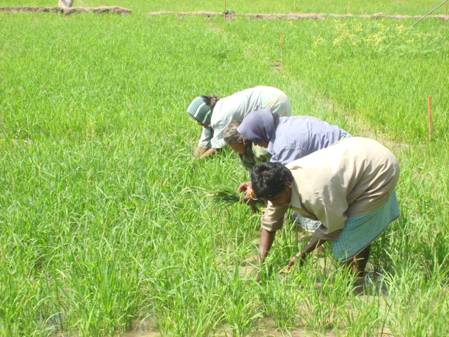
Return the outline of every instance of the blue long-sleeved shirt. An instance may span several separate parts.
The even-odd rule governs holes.
[[[316,118],[308,116],[292,116],[290,117],[280,117],[274,136],[269,142],[268,147],[268,151],[271,155],[270,162],[279,162],[285,165],[295,160],[319,150],[327,147],[335,143],[341,139],[350,136],[347,132],[334,125],[329,124]]]

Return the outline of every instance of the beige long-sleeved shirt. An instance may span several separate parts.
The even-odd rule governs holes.
[[[315,234],[324,238],[342,229],[348,217],[365,214],[381,206],[386,200],[395,187],[399,177],[399,165],[393,154],[385,147],[376,141],[370,139],[358,137],[351,137],[343,140],[327,148],[320,150],[287,165],[294,178],[290,203],[284,206],[273,206],[270,201],[262,217],[262,227],[269,231],[276,231],[282,227],[286,210],[291,207],[302,216],[321,221],[322,225]]]

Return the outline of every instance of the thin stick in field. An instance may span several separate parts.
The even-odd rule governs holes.
[[[427,102],[428,120],[428,133],[429,143],[432,139],[432,118],[431,101],[431,96],[428,96],[427,98]]]
[[[285,32],[284,34],[283,32],[279,34],[279,44],[281,56],[281,64],[285,63],[284,62],[284,58],[285,40]]]

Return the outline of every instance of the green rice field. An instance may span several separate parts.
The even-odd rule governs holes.
[[[448,336],[449,316],[449,21],[424,20],[413,27],[414,20],[363,20],[277,21],[173,16],[150,17],[145,14],[154,10],[223,10],[223,1],[85,1],[75,5],[118,5],[134,9],[130,16],[82,14],[0,14],[0,336],[98,337],[211,336]],[[388,146],[400,160],[401,174],[397,192],[402,215],[375,244],[368,268],[367,289],[363,295],[353,294],[349,275],[325,251],[325,257],[315,256],[286,276],[279,272],[305,242],[289,222],[277,239],[265,266],[261,270],[256,262],[260,216],[235,200],[237,186],[249,177],[231,150],[201,162],[191,156],[201,129],[187,116],[186,108],[193,97],[203,94],[225,95],[260,84],[278,87],[290,97],[294,115],[312,115],[338,125],[355,135],[375,138]],[[423,14],[439,2],[422,0],[411,3],[404,1],[278,1],[229,1],[227,6],[238,12],[310,12]],[[0,6],[25,5],[55,5],[56,1],[0,0]],[[428,137],[427,96],[432,99],[433,125],[432,139]]]
[[[412,1],[400,0],[378,0],[374,1],[352,0],[281,0],[277,1],[265,0],[259,0],[256,2],[248,0],[217,0],[210,1],[192,0],[178,0],[172,1],[158,0],[74,0],[74,6],[97,6],[101,5],[116,6],[123,6],[134,10],[139,13],[149,11],[223,11],[225,7],[238,13],[261,13],[317,12],[330,13],[350,13],[357,14],[372,13],[399,14],[422,15],[439,5],[442,1],[434,0],[416,0]],[[56,6],[57,0],[0,0],[0,6]],[[434,12],[437,14],[447,14],[449,8],[445,5]]]

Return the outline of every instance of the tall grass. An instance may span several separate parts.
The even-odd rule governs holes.
[[[366,40],[383,26],[390,41],[395,40],[399,24],[383,22],[353,22],[291,23],[190,19],[99,16],[0,15],[0,133],[0,225],[0,336],[50,336],[60,333],[83,336],[117,336],[128,330],[135,319],[149,317],[156,322],[158,332],[168,336],[203,336],[227,332],[235,336],[256,335],[265,321],[273,321],[273,328],[285,332],[300,326],[323,334],[330,330],[348,336],[377,335],[384,326],[397,336],[444,336],[448,321],[447,277],[448,227],[447,140],[438,116],[447,114],[445,95],[446,77],[435,75],[432,82],[424,69],[445,69],[441,59],[449,49],[444,39],[446,27],[437,23],[420,26],[420,34],[426,34],[429,45],[439,46],[427,53],[426,62],[411,42],[401,39],[388,55],[367,49]],[[319,267],[321,259],[311,259],[307,265],[287,276],[277,274],[297,247],[295,231],[290,225],[279,235],[260,284],[255,281],[251,258],[257,254],[258,218],[243,205],[217,197],[237,186],[247,175],[229,150],[211,160],[197,163],[189,153],[201,131],[188,118],[184,110],[192,97],[205,93],[224,95],[259,83],[281,87],[292,98],[294,112],[320,116],[343,125],[353,134],[364,134],[366,126],[386,138],[406,143],[393,148],[401,159],[402,173],[399,191],[403,216],[374,247],[373,268],[382,271],[389,296],[383,296],[373,289],[368,297],[354,297],[347,273],[330,260],[325,267]],[[375,102],[361,90],[349,95],[342,87],[362,88],[366,84],[365,73],[377,74],[387,83],[407,87],[411,80],[401,75],[410,64],[413,79],[430,87],[436,107],[435,143],[425,145],[425,131],[403,120],[411,93],[425,91],[417,85],[415,91],[399,90],[396,94],[380,85],[373,85],[371,93],[379,98]],[[350,52],[348,44],[314,47],[312,41],[320,35],[331,44],[338,30],[354,31],[352,24],[363,27],[360,44],[352,47],[352,56],[337,58]],[[279,32],[285,30],[287,51],[282,69],[271,66],[279,57],[277,42]],[[399,102],[385,105],[381,115],[376,102]],[[406,58],[395,55],[402,45]],[[345,62],[345,70],[339,70],[339,62]],[[378,63],[385,64],[385,72],[379,70]]]
[[[259,12],[274,13],[304,12],[313,13],[321,12],[324,13],[342,13],[365,14],[370,13],[399,14],[423,15],[438,5],[441,1],[430,0],[400,1],[377,0],[368,2],[361,0],[342,1],[320,0],[282,0],[278,1],[262,0],[256,2],[247,0],[227,0],[226,5],[226,9],[241,13],[255,13]],[[156,0],[152,1],[114,0],[74,0],[74,6],[99,6],[103,5],[114,6],[123,6],[134,10],[134,14],[138,13],[143,14],[149,11],[162,11],[166,10],[177,11],[212,11],[223,12],[225,4],[224,1],[177,0],[173,1]],[[57,0],[0,0],[0,6],[56,6]],[[447,14],[447,8],[444,6],[435,11],[436,14]]]

